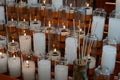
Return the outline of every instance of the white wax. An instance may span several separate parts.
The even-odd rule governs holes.
[[[38,63],[38,74],[39,80],[51,80],[51,62],[48,60],[40,60]]]
[[[10,76],[15,77],[20,77],[21,73],[21,65],[20,58],[18,57],[10,57],[8,60],[8,67]]]
[[[63,0],[52,0],[52,5],[56,8],[57,12],[59,8],[60,10],[60,6],[61,8],[63,5]]]
[[[109,18],[109,22],[108,33],[108,37],[112,39],[116,39],[118,44],[119,42],[120,44],[120,19],[114,18]]]
[[[68,66],[62,65],[56,65],[55,68],[55,80],[67,80],[68,76]]]
[[[23,80],[35,80],[35,65],[34,61],[28,61],[28,65],[25,60],[22,65],[22,68]]]
[[[108,67],[110,70],[111,75],[112,74],[114,70],[115,66],[116,56],[116,47],[111,46],[109,45],[106,45],[104,46],[103,47],[102,57],[101,64],[103,67]]]
[[[61,27],[60,32],[62,36],[66,36],[70,34],[70,31],[67,29],[62,28]]]
[[[92,15],[93,8],[91,7],[86,7],[86,15]]]
[[[7,44],[7,37],[3,36],[0,36],[0,44],[3,44],[5,47]]]
[[[31,21],[30,24],[30,29],[32,30],[36,30],[40,29],[41,23],[40,21]]]
[[[67,39],[66,37],[65,44],[65,57],[68,61],[69,64],[73,64],[73,62],[77,57],[77,44],[78,46],[77,42],[78,42],[77,38],[72,37],[68,37]]]
[[[91,29],[92,34],[96,34],[97,37],[100,42],[103,38],[104,26],[105,22],[105,18],[103,17],[97,16],[93,16],[92,28]]]
[[[6,54],[4,53],[3,52],[0,56],[0,73],[4,73],[7,72],[7,59],[8,59]]]
[[[90,56],[90,60],[89,69],[91,69],[95,68],[96,65],[96,61],[95,57]]]
[[[33,39],[34,51],[36,56],[45,55],[46,49],[46,38],[45,33],[34,33],[33,35]]]
[[[28,4],[37,4],[38,2],[37,1],[39,0],[27,0]]]
[[[0,6],[0,24],[5,24],[5,13],[4,6]]]
[[[20,35],[19,38],[20,45],[20,49],[22,52],[25,51],[30,51],[31,49],[31,36],[29,35]]]
[[[120,0],[116,0],[116,3],[115,8],[116,12],[119,12],[120,10]]]

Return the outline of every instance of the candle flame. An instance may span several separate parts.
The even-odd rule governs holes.
[[[67,27],[64,25],[63,28],[64,29]]]
[[[55,47],[54,52],[56,52],[56,48]]]
[[[12,40],[12,44],[13,43],[16,41]]]
[[[86,2],[86,6],[89,7],[89,3]]]
[[[26,36],[26,33],[24,33],[24,36]]]
[[[15,59],[15,55],[13,55],[14,60]]]
[[[72,7],[72,3],[70,3],[70,7]]]
[[[2,54],[2,52],[0,52],[0,57]]]
[[[29,68],[29,61],[27,59],[26,63],[28,68]]]
[[[49,20],[48,25],[48,27],[51,27],[51,22]]]
[[[43,0],[43,4],[46,4],[46,0]]]
[[[36,17],[34,20],[35,21],[37,21]]]
[[[12,17],[11,21],[13,22],[14,21]]]
[[[27,20],[23,19],[24,22]]]

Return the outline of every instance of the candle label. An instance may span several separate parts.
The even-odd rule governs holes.
[[[0,6],[0,24],[5,24],[5,13],[4,6]]]

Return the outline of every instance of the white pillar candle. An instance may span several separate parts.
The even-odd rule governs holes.
[[[119,28],[120,24],[120,19],[114,18],[109,18],[109,22],[108,33],[108,37],[112,39],[114,39],[114,37],[117,41],[117,43],[120,43],[120,26]]]
[[[21,73],[21,65],[20,58],[18,57],[13,56],[13,57],[8,58],[8,67],[10,76],[15,77],[20,77]]]
[[[120,0],[116,0],[116,7],[115,5],[116,9],[115,7],[116,12],[119,12],[120,10]]]
[[[39,80],[51,80],[51,62],[48,60],[40,60],[38,63],[38,74]]]
[[[41,23],[42,22],[38,21],[34,20],[36,21],[30,21],[30,29],[33,30],[40,29]]]
[[[73,62],[77,57],[77,44],[78,46],[77,42],[78,42],[77,38],[72,37],[68,37],[67,39],[66,37],[65,44],[65,56],[68,61],[69,64],[73,64]]]
[[[1,53],[0,51],[0,73],[4,73],[7,72],[7,55],[5,53]]]
[[[103,39],[103,35],[105,22],[105,18],[100,16],[93,16],[92,28],[91,29],[92,32],[91,33],[96,35],[99,41],[101,41]],[[93,30],[94,30],[94,31],[93,32]]]
[[[33,4],[37,4],[38,2],[37,1],[39,0],[27,0],[27,1],[29,5]]]
[[[63,0],[52,0],[52,5],[56,8],[57,12],[59,8],[63,6]]]
[[[45,33],[37,33],[36,31],[33,35],[33,39],[34,51],[36,56],[45,55],[46,51],[46,38]]]
[[[22,65],[22,68],[23,80],[35,80],[35,65],[34,61],[24,61]]]
[[[4,6],[0,6],[0,24],[5,24],[5,13]]]
[[[89,69],[92,69],[96,67],[96,61],[95,57],[91,56],[90,55],[90,60]]]
[[[20,45],[20,49],[22,52],[25,51],[30,51],[31,49],[31,37],[32,36],[28,35],[24,34],[26,35],[20,35],[19,38]]]
[[[55,68],[55,80],[68,80],[68,66],[62,65],[56,65]]]
[[[86,15],[92,15],[93,8],[89,6],[87,7],[86,8]]]
[[[106,46],[103,46],[103,50],[102,55],[101,65],[104,67],[106,67],[110,69],[110,73],[112,74],[114,70],[115,66],[116,56],[116,47],[108,45],[104,45]]]

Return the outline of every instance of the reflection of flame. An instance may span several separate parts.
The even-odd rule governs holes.
[[[29,61],[27,59],[26,64],[28,68],[29,66]]]
[[[72,7],[72,3],[70,3],[70,7]]]

